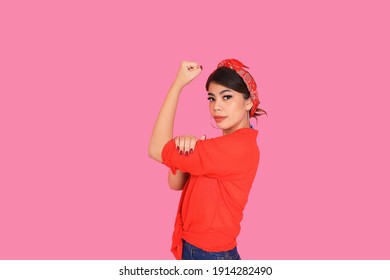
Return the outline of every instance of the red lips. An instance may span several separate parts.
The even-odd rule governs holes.
[[[226,117],[218,116],[214,116],[214,118],[216,122],[220,122],[224,120]]]

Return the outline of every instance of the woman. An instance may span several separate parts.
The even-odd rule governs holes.
[[[216,70],[210,75],[206,83],[206,88],[208,95],[210,114],[215,120],[217,127],[222,130],[222,136],[206,140],[204,136],[199,139],[193,136],[183,136],[173,139],[173,124],[178,101],[182,89],[201,73],[203,67],[195,62],[183,61],[175,79],[166,97],[156,121],[152,134],[149,146],[149,156],[169,167],[168,181],[171,188],[182,192],[175,223],[171,250],[177,259],[241,259],[237,249],[236,237],[238,236],[244,208],[248,198],[249,192],[256,174],[260,155],[256,140],[258,132],[251,126],[249,121],[250,117],[258,116],[266,112],[258,108],[259,102],[256,84],[251,75],[243,68],[248,68],[236,59],[226,59],[219,63]]]

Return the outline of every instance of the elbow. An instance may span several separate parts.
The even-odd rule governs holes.
[[[148,156],[153,159],[157,161],[162,162],[161,151],[156,151],[158,150],[151,148],[153,147],[149,147],[148,152]]]
[[[189,174],[181,171],[179,170],[177,170],[177,172],[174,176],[170,169],[168,176],[168,185],[171,190],[179,191],[183,189],[185,185],[188,180],[189,176]]]
[[[177,191],[179,191],[183,189],[184,185],[181,186],[169,184],[169,188],[172,190]]]
[[[155,156],[152,150],[149,148],[148,152],[148,156],[153,159],[155,159]]]
[[[162,157],[162,153],[164,149],[165,145],[169,142],[162,141],[158,142],[154,141],[150,141],[149,143],[148,152],[149,157],[161,163],[163,161]]]

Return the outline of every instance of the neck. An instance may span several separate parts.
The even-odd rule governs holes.
[[[249,119],[245,119],[243,122],[233,127],[226,129],[223,130],[223,135],[227,135],[230,134],[239,129],[246,128],[250,128],[250,124]]]

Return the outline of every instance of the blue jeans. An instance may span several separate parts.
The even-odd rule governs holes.
[[[237,247],[234,248],[228,251],[214,252],[205,251],[189,243],[183,239],[183,250],[182,259],[185,260],[241,260],[239,253],[238,255]]]

